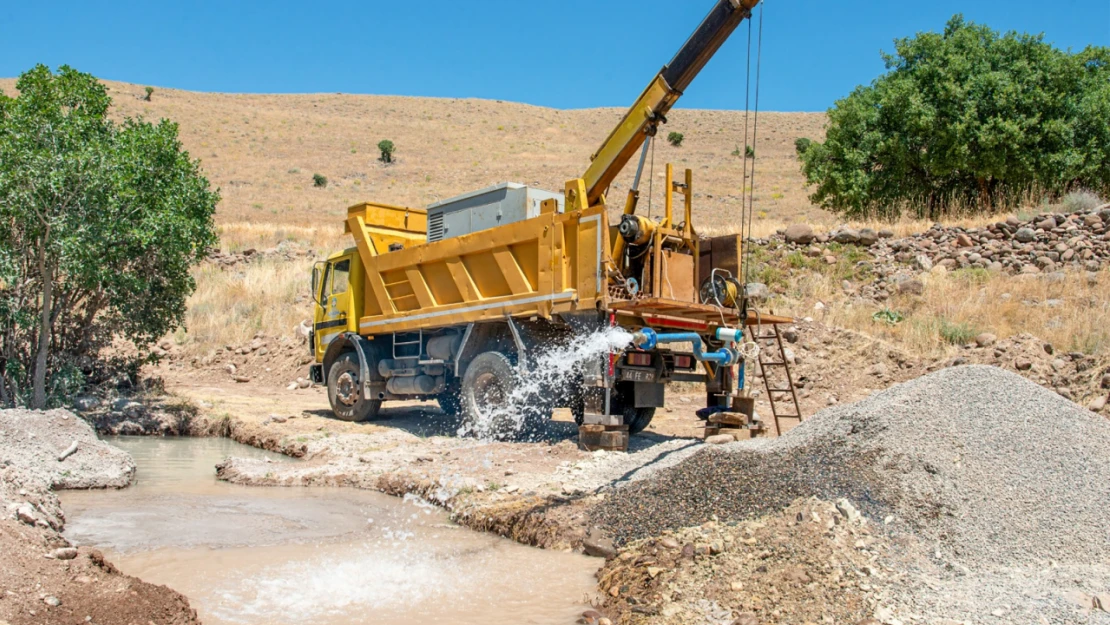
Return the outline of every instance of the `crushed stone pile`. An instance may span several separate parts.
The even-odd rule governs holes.
[[[618,543],[659,535],[665,531],[702,524],[716,517],[723,522],[738,521],[781,510],[799,498],[848,499],[874,521],[910,530],[969,567],[1110,562],[1110,422],[1013,373],[989,366],[952,367],[887,389],[857,403],[827,409],[783,437],[706,449],[653,477],[612,492],[594,512],[594,522],[609,531]]]

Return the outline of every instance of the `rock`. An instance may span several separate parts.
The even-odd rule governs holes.
[[[970,237],[964,233],[958,233],[956,240],[956,246],[961,248],[965,248],[972,247],[974,244]]]
[[[897,288],[900,294],[922,295],[925,289],[924,284],[921,280],[915,279],[907,279],[898,283]]]
[[[760,625],[760,622],[757,616],[753,613],[741,613],[736,619],[732,621],[731,625]]]
[[[824,261],[829,265],[835,265],[838,261],[837,257],[833,255],[829,254],[824,256]]]
[[[799,337],[798,332],[796,328],[791,327],[783,331],[782,336],[787,342],[792,343],[797,343]]]
[[[1020,358],[1015,361],[1015,368],[1019,371],[1028,371],[1032,369],[1033,363],[1029,360],[1024,358]]]
[[[785,239],[788,243],[804,245],[808,245],[814,241],[815,235],[812,227],[807,224],[793,224],[786,229],[785,234]]]
[[[1038,229],[1046,230],[1051,230],[1057,227],[1057,224],[1055,218],[1049,215],[1047,218],[1035,224]]]
[[[892,239],[895,235],[894,231],[889,229],[881,229],[878,233],[879,239]]]
[[[583,542],[583,548],[586,555],[608,559],[612,558],[616,556],[616,549],[612,541],[606,537],[595,537],[591,536]]]
[[[94,410],[102,404],[98,398],[89,396],[80,396],[74,399],[73,404],[74,409],[80,412],[88,412]]]
[[[73,547],[64,547],[53,550],[50,554],[54,559],[65,560],[70,560],[76,558],[78,554],[78,550]]]
[[[835,504],[836,509],[851,523],[856,523],[862,521],[862,515],[854,505],[847,498],[840,498]]]
[[[660,567],[650,566],[646,569],[649,576],[653,579],[666,570]]]
[[[298,378],[296,382],[298,388],[302,389],[306,389],[312,386],[312,382],[305,378]]]
[[[112,410],[116,412],[123,412],[127,406],[131,403],[130,399],[121,397],[113,401],[111,405]]]
[[[1067,362],[1062,359],[1057,358],[1052,361],[1051,365],[1053,369],[1057,371],[1061,371],[1066,368]]]
[[[49,596],[44,597],[43,602],[47,605],[53,607],[57,607],[61,605],[61,601],[56,597],[51,595],[47,595]]]
[[[745,285],[745,295],[749,300],[758,301],[766,301],[770,296],[770,289],[764,284],[755,282]]]
[[[250,382],[250,377],[242,375],[237,375],[232,378],[236,383],[246,383]]]
[[[733,436],[729,434],[719,434],[710,436],[705,439],[705,443],[711,445],[720,445],[732,443],[735,440]]]
[[[672,537],[664,537],[660,542],[661,546],[670,550],[679,549],[680,545],[678,541]]]
[[[867,618],[857,622],[856,625],[883,625],[882,622],[874,618]]]
[[[306,320],[302,320],[294,329],[294,334],[302,339],[307,339],[312,331],[312,325],[310,321]]]
[[[874,230],[867,228],[859,230],[859,244],[863,246],[869,247],[877,243],[879,236]]]
[[[286,386],[286,390],[291,391],[296,390],[299,388],[297,382],[293,382]]]
[[[17,520],[29,525],[35,525],[37,519],[34,508],[30,503],[24,502],[17,507],[15,514]]]
[[[914,267],[920,271],[926,272],[931,270],[934,265],[933,261],[925,254],[919,254],[914,259]]]
[[[989,333],[982,333],[976,337],[975,341],[979,348],[984,348],[992,346],[998,341],[996,335]]]
[[[1036,233],[1032,228],[1024,227],[1026,228],[1021,228],[1014,233],[1013,238],[1015,240],[1022,243],[1030,243],[1036,239]]]
[[[837,232],[833,235],[833,241],[843,244],[856,244],[860,242],[860,234],[858,231],[851,229],[845,229]]]
[[[284,423],[288,421],[288,417],[277,415],[271,415],[267,418],[272,422],[277,423]]]
[[[1106,407],[1107,403],[1107,396],[1101,396],[1092,401],[1088,406],[1088,409],[1093,412],[1098,413],[1102,411]]]
[[[612,621],[605,617],[601,617],[603,618],[598,619],[598,625],[612,625]]]
[[[61,452],[57,458],[58,462],[61,462],[78,451],[78,441],[73,441],[71,445]]]
[[[235,374],[237,370],[236,366],[232,363],[227,363],[224,367],[224,369],[228,374],[233,375]]]

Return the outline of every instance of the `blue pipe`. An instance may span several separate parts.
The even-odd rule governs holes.
[[[740,360],[740,355],[738,351],[727,347],[711,352],[705,352],[702,338],[697,334],[692,332],[659,334],[650,328],[644,328],[633,334],[633,343],[642,350],[653,350],[658,344],[679,343],[692,343],[694,357],[699,361],[703,362],[707,361],[722,366],[731,366],[737,364]]]

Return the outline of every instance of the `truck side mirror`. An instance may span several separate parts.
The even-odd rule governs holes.
[[[320,284],[322,273],[323,262],[318,262],[313,265],[311,282],[312,298],[315,303],[320,304]]]

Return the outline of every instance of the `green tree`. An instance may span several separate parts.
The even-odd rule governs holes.
[[[393,162],[393,156],[395,149],[394,143],[390,140],[381,140],[377,146],[380,152],[380,156],[379,160],[384,163],[389,164]]]
[[[684,134],[677,132],[670,132],[667,137],[668,142],[675,147],[680,147],[684,140]]]
[[[152,95],[155,89],[149,86],[148,86],[146,87],[145,88],[145,97],[144,99],[149,102],[151,99]]]
[[[954,208],[1000,209],[1013,207],[1034,194],[1060,195],[1078,187],[1104,193],[1110,189],[1110,48],[1092,46],[1075,54],[1055,49],[1039,36],[1011,33],[1003,35],[955,16],[942,33],[926,33],[896,41],[894,54],[884,55],[888,72],[868,86],[860,86],[829,110],[826,141],[796,145],[808,182],[816,187],[810,199],[826,208],[853,217],[896,217],[908,208],[919,216],[935,218]]]
[[[39,409],[55,402],[85,377],[102,370],[101,351],[119,337],[143,348],[183,323],[186,299],[196,286],[188,270],[216,243],[212,217],[219,197],[179,143],[177,125],[165,120],[155,124],[129,118],[117,125],[108,118],[110,100],[103,86],[93,77],[64,66],[55,74],[41,64],[21,76],[17,82],[18,98],[0,94],[0,400],[9,405],[26,404]]]

